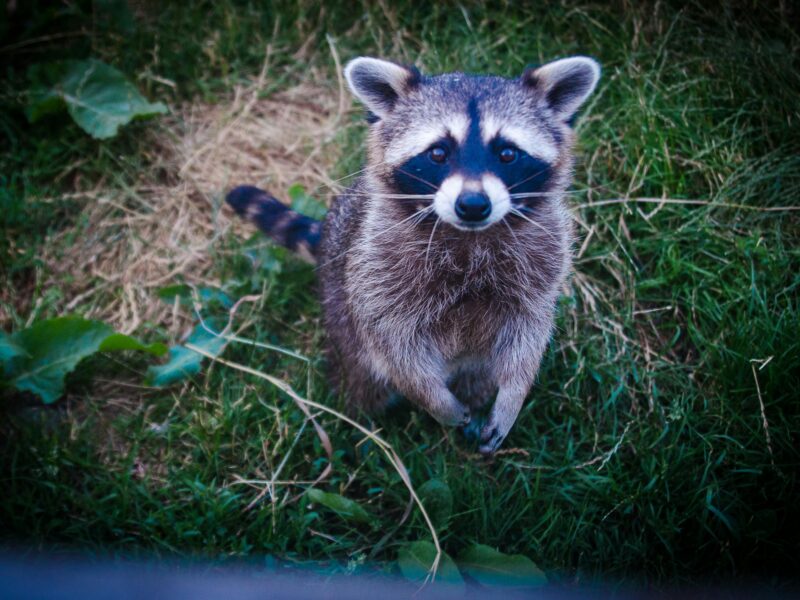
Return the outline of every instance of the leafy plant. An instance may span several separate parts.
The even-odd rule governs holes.
[[[426,541],[416,541],[402,548],[398,554],[398,565],[403,576],[412,581],[421,583],[427,577],[436,555],[436,549],[433,543]],[[464,586],[464,581],[455,563],[451,557],[443,552],[439,564],[436,577],[437,582]]]
[[[325,492],[316,488],[308,489],[307,495],[310,500],[332,510],[344,519],[356,522],[365,523],[373,521],[373,517],[359,504],[352,500],[338,494]]]
[[[149,103],[120,71],[98,60],[73,60],[34,66],[28,72],[34,86],[26,113],[30,122],[36,122],[48,115],[66,110],[77,124],[86,132],[96,139],[106,139],[116,135],[119,127],[139,118],[146,118],[167,112],[166,106],[162,102]]]
[[[458,564],[462,571],[481,584],[487,586],[539,587],[547,583],[547,578],[544,572],[536,566],[534,562],[522,555],[510,555],[504,554],[486,545],[480,544],[474,544],[462,552],[458,557]]]
[[[179,302],[183,306],[192,308],[194,303],[192,295],[194,289],[197,294],[197,298],[204,307],[218,305],[226,309],[230,309],[233,305],[231,298],[223,291],[217,287],[201,286],[193,287],[186,284],[176,284],[160,288],[157,292],[158,297],[171,305],[177,297]]]
[[[169,349],[170,359],[165,364],[149,367],[146,382],[150,385],[161,387],[175,383],[200,372],[204,356],[188,348],[184,345],[176,345]],[[199,347],[214,356],[218,356],[224,349],[226,344],[225,339],[210,332],[202,324],[198,324],[185,343]]]
[[[455,561],[443,551],[437,571],[436,581],[454,584],[465,584],[462,575],[467,575],[481,585],[489,587],[499,586],[532,588],[547,585],[547,576],[530,559],[522,555],[509,555],[501,553],[486,545],[474,544],[462,552]],[[400,549],[397,560],[398,566],[403,576],[411,581],[422,582],[427,576],[436,555],[436,549],[433,543],[426,541],[415,541]]]
[[[431,479],[420,486],[417,492],[434,524],[439,528],[445,527],[451,516],[453,508],[453,498],[452,493],[448,485],[439,479]]]
[[[107,324],[74,316],[66,316],[38,322],[12,335],[0,334],[0,364],[2,368],[1,382],[22,391],[29,391],[39,396],[47,404],[54,402],[63,395],[65,378],[84,359],[97,352],[127,350],[141,351],[156,355],[163,355],[167,350],[163,344],[157,343],[147,345],[129,336],[114,332],[113,328]]]

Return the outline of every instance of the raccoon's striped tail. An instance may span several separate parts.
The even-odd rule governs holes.
[[[294,211],[263,190],[252,186],[238,186],[227,194],[226,200],[240,216],[253,222],[264,232],[277,243],[294,251],[302,258],[312,264],[316,261],[322,226],[321,222]]]

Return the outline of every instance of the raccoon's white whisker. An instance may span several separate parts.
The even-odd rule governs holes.
[[[434,190],[438,191],[439,187],[421,177],[415,175],[397,167],[396,168],[397,171],[415,179],[429,186]]]
[[[550,237],[554,241],[558,242],[557,238],[549,231],[545,227],[524,215],[519,209],[512,207],[509,212],[525,220],[533,225],[538,228]]]
[[[367,166],[359,170],[330,181],[330,182],[321,183],[314,187],[307,195],[316,196],[335,197],[341,194],[343,190],[332,194],[315,194],[318,190],[325,187],[334,191],[338,186],[335,185],[349,178],[360,175],[375,167],[368,165]]]
[[[566,190],[568,191],[548,192],[541,192],[517,193],[509,194],[510,198],[515,199],[520,199],[538,197],[544,197],[557,196],[570,194],[574,194],[585,193],[581,190]]]
[[[333,183],[338,183],[344,180],[354,176],[362,174],[372,169],[375,169],[390,163],[387,161],[382,161],[378,163],[373,165],[367,165],[363,168],[359,170],[341,177],[330,182]]]
[[[331,183],[338,183],[347,179],[364,173],[373,167],[370,165],[368,165],[363,168],[357,171],[353,172],[331,181]]]
[[[502,219],[503,224],[504,224],[514,238],[517,245],[520,245],[520,242],[515,232],[506,219]]]
[[[562,192],[532,192],[528,193],[517,193],[509,194],[511,199],[519,199],[532,198],[545,197],[558,196],[562,194]]]
[[[412,223],[415,226],[420,224],[434,212],[434,208],[433,205],[428,205],[421,208],[414,213],[415,218]],[[404,222],[408,219],[404,219],[403,222]]]
[[[347,191],[340,193],[312,194],[308,195],[317,198],[337,198],[343,195],[357,197],[377,197],[391,199],[430,200],[434,198],[435,194],[386,194],[366,192],[360,192]]]
[[[428,259],[430,250],[432,243],[433,238],[437,227],[441,219],[437,216],[431,231],[428,241],[425,254],[425,269],[427,272],[428,264]]]
[[[546,169],[543,169],[522,180],[508,187],[509,192],[515,188],[519,186],[544,173]]]
[[[351,177],[362,174],[371,170],[380,168],[382,166],[388,164],[387,160],[374,165],[368,165],[358,171],[354,172],[332,181],[328,184],[322,184],[330,189],[334,189],[333,185]],[[396,170],[425,184],[432,188],[433,190],[438,191],[438,187],[432,183],[411,173],[397,167]],[[315,191],[323,186],[318,186],[308,194],[313,196]],[[335,193],[326,196],[330,197],[334,197],[340,194]]]
[[[392,226],[382,230],[373,235],[368,237],[361,242],[363,243],[370,242],[379,237],[417,217],[421,217],[420,220],[424,219],[427,215],[434,210],[433,206],[431,205],[425,207],[422,209],[399,221]],[[315,271],[337,260],[358,247],[355,245],[347,250],[333,257],[324,263],[316,266]]]
[[[326,187],[330,189],[334,189],[334,185],[343,181],[349,178],[357,176],[382,166],[388,164],[388,161],[383,161],[374,165],[367,165],[363,168],[357,171],[348,174],[336,179],[332,180],[328,183],[323,183],[316,186],[309,194],[313,196],[316,191],[323,187]],[[341,192],[327,195],[329,197],[334,197],[340,195]]]
[[[418,218],[414,220],[413,225],[417,225],[423,221],[429,215],[431,211],[427,209],[433,208],[429,206],[417,211],[416,216],[417,214]]]
[[[435,195],[433,194],[382,194],[378,193],[376,194],[368,194],[371,196],[384,198],[391,199],[411,199],[430,200],[434,199]]]

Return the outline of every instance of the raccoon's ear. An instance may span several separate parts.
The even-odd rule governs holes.
[[[580,106],[593,91],[600,77],[600,66],[595,60],[584,56],[577,56],[554,61],[537,68],[527,69],[522,76],[523,82],[541,91],[550,107],[558,117],[567,122],[572,119]]]
[[[366,57],[360,57],[352,60],[347,64],[344,70],[345,77],[353,94],[379,119],[385,117],[394,107],[398,99],[418,84],[420,77],[419,72],[413,67],[405,67],[392,62]]]

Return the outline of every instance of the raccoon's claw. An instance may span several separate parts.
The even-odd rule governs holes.
[[[469,423],[471,416],[469,408],[462,405],[456,401],[455,406],[448,407],[444,410],[430,411],[432,416],[440,423],[447,426],[453,426],[460,427]]]
[[[469,408],[464,408],[461,412],[460,419],[456,423],[452,424],[457,427],[464,427],[470,422],[471,418],[471,414]]]
[[[496,426],[494,426],[490,423],[488,423],[481,432],[480,438],[481,444],[478,451],[482,454],[487,455],[493,454],[499,447],[505,439],[505,435],[500,432]]]

